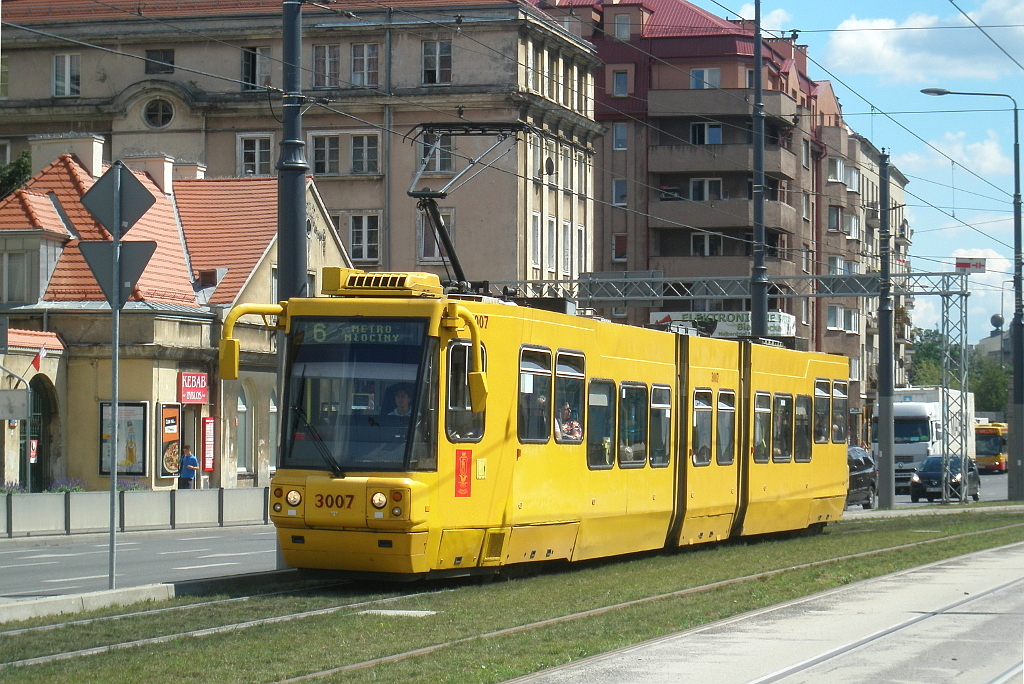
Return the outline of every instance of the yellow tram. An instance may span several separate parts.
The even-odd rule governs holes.
[[[271,512],[285,561],[295,568],[340,570],[393,578],[492,573],[507,565],[558,559],[573,561],[720,540],[735,536],[819,527],[842,516],[847,484],[846,439],[848,365],[845,358],[733,341],[684,336],[519,306],[491,297],[447,294],[434,274],[372,273],[329,267],[324,273],[324,298],[292,300],[278,305],[241,305],[228,314],[221,343],[221,375],[237,377],[240,342],[232,338],[235,322],[245,314],[273,315],[289,339],[280,459],[271,489]]]

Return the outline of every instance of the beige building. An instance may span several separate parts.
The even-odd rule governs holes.
[[[276,350],[273,336],[261,326],[238,326],[244,345],[242,372],[238,381],[219,381],[216,346],[224,316],[238,302],[276,302],[277,190],[274,178],[203,179],[197,165],[176,165],[166,156],[126,158],[125,162],[156,202],[125,235],[126,242],[152,240],[157,247],[120,314],[118,472],[151,490],[175,487],[180,446],[190,444],[200,459],[208,487],[266,486],[276,457]],[[32,138],[33,159],[48,159],[27,184],[0,202],[0,243],[5,267],[2,278],[3,312],[18,331],[20,357],[37,342],[50,353],[25,372],[36,402],[29,431],[8,427],[0,467],[0,480],[30,484],[35,492],[61,479],[75,479],[90,489],[105,489],[109,481],[112,321],[110,309],[78,246],[83,240],[107,241],[111,238],[82,205],[82,198],[107,168],[102,163],[103,138],[91,135]],[[319,270],[326,265],[352,265],[313,182],[306,189],[309,268],[314,291],[319,290]],[[34,458],[28,458],[27,434],[38,442]],[[5,388],[18,386],[7,376]]]
[[[590,44],[556,24],[530,4],[500,1],[442,4],[416,0],[398,10],[373,3],[346,4],[343,11],[304,4],[302,42],[303,128],[306,155],[322,198],[355,263],[369,270],[425,270],[445,274],[442,252],[407,192],[429,141],[417,127],[426,123],[480,131],[480,125],[521,124],[525,130],[504,140],[439,204],[470,280],[513,281],[529,278],[570,278],[591,268],[592,214],[592,155],[602,128],[593,121],[593,87],[599,63]],[[73,130],[103,137],[105,160],[155,154],[206,166],[207,177],[273,176],[278,155],[282,81],[281,2],[265,0],[152,4],[139,16],[134,0],[108,2],[21,0],[4,5],[4,20],[28,29],[2,28],[6,65],[0,97],[0,141],[11,156],[27,148],[29,136]],[[421,185],[438,189],[500,139],[494,135],[457,135],[441,134],[441,147],[428,159]]]

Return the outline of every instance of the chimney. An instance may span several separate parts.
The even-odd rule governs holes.
[[[103,151],[104,141],[103,136],[92,134],[72,134],[38,136],[29,138],[32,161],[32,174],[35,174],[60,156],[67,153],[73,154],[86,171],[95,178],[102,174]]]
[[[143,156],[126,157],[121,160],[132,170],[148,174],[160,190],[167,194],[172,194],[172,172],[174,164],[173,158],[163,155],[151,155]]]
[[[205,179],[206,166],[199,163],[175,163],[173,167],[173,177],[175,180],[182,179]]]

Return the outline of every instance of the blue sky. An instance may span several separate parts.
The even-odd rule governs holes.
[[[830,80],[840,99],[847,124],[889,153],[894,164],[909,178],[906,214],[914,231],[911,265],[915,271],[940,272],[953,270],[955,256],[987,257],[987,273],[972,276],[968,309],[970,343],[990,332],[989,317],[1001,311],[1009,322],[1013,308],[1012,271],[1013,114],[1011,100],[1001,97],[925,96],[919,90],[935,86],[950,90],[1010,94],[1024,109],[1024,70],[1013,61],[1024,64],[1024,0],[918,0],[911,2],[823,2],[819,0],[761,0],[762,22],[766,29],[800,32],[798,42],[809,46],[809,76],[816,80]],[[936,327],[940,309],[939,297],[917,297],[913,315],[917,327]],[[753,3],[690,1],[720,16],[753,18]],[[975,28],[961,10],[985,30]],[[1008,56],[984,34],[989,34]]]

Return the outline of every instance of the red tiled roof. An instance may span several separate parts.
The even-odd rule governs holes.
[[[9,230],[43,230],[67,235],[68,232],[61,218],[49,197],[45,194],[20,188],[0,201],[0,225]]]
[[[210,301],[211,304],[233,303],[263,256],[277,235],[277,178],[265,178],[186,179],[174,181],[174,195],[194,271],[228,268],[227,272]]]
[[[41,348],[45,348],[49,351],[56,351],[61,352],[65,350],[65,345],[56,333],[52,332],[15,329],[13,328],[8,330],[8,345],[11,347],[19,347],[33,349],[37,350]]]
[[[590,0],[533,0],[533,4],[537,5],[541,8],[550,7],[593,7],[607,12],[619,5],[627,6],[640,5],[652,13],[644,23],[643,37],[673,37],[731,35],[751,35],[751,31],[683,0],[628,0],[614,4],[604,4]]]
[[[14,24],[24,24],[90,20],[100,21],[119,20],[146,21],[148,17],[171,18],[189,18],[243,15],[280,15],[282,11],[282,0],[107,0],[102,4],[89,0],[3,0],[3,19]],[[389,0],[385,3],[372,0],[347,0],[340,8],[353,12],[366,11],[383,11],[387,8],[442,7],[494,5],[518,5],[517,0],[400,0]],[[334,14],[333,12],[308,5],[303,8],[304,13]]]

